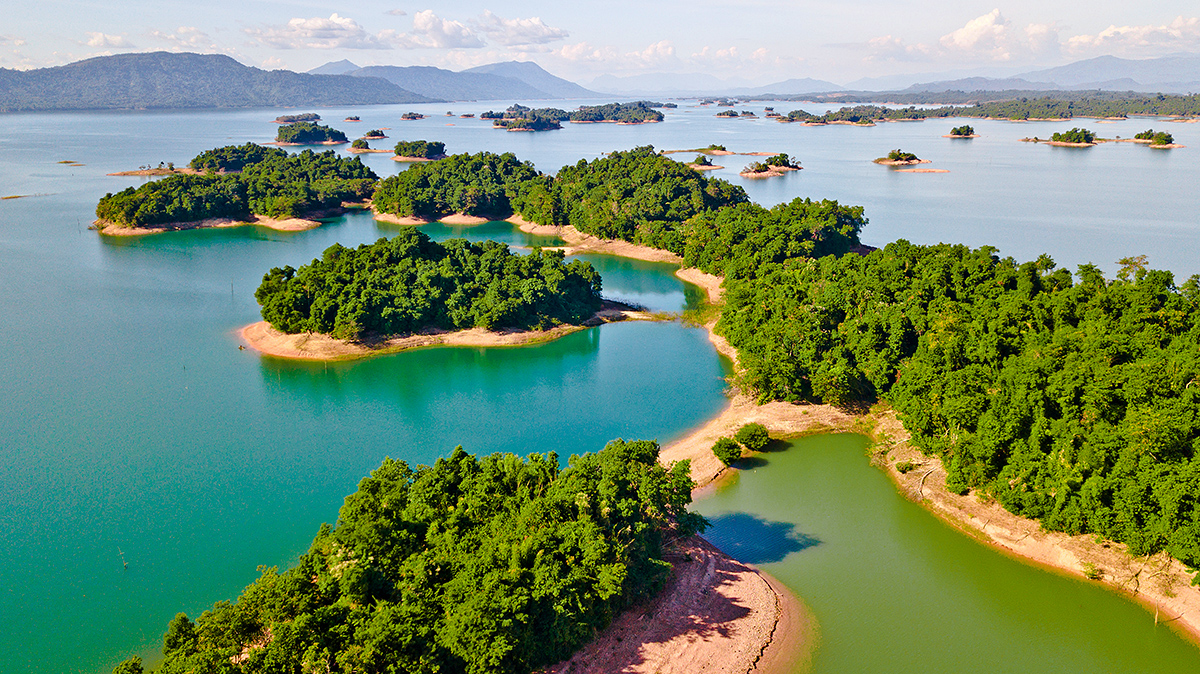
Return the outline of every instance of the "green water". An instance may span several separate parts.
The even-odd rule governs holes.
[[[818,639],[811,672],[844,674],[889,672],[1194,673],[1200,670],[1200,651],[1164,626],[1155,627],[1151,613],[1097,585],[1061,576],[1011,560],[942,523],[918,505],[901,497],[883,472],[868,465],[865,437],[843,434],[805,438],[787,444],[786,449],[764,455],[734,480],[695,505],[714,525],[705,536],[723,550],[774,575],[806,603],[817,623]]]
[[[529,349],[431,349],[336,365],[288,363],[237,350],[236,328],[259,319],[252,292],[270,267],[306,264],[335,242],[352,247],[399,231],[354,212],[308,232],[286,233],[251,227],[128,238],[101,237],[87,230],[99,196],[145,180],[104,174],[168,160],[181,165],[203,149],[272,138],[279,110],[0,114],[0,196],[32,195],[0,202],[0,645],[0,673],[105,672],[130,653],[152,654],[170,617],[235,597],[263,564],[289,565],[362,478],[386,456],[429,463],[459,444],[474,452],[587,451],[615,437],[672,439],[708,419],[722,406],[727,369],[701,331],[676,323],[614,323]],[[866,243],[880,245],[896,238],[997,245],[1003,254],[1030,260],[1045,252],[1067,266],[1092,260],[1111,274],[1119,257],[1147,253],[1153,266],[1196,274],[1200,229],[1194,182],[1200,162],[1200,126],[1169,125],[1186,150],[1159,153],[1125,143],[1072,152],[1016,142],[1022,135],[1045,135],[1080,124],[971,121],[984,137],[965,143],[940,138],[955,120],[863,128],[783,125],[763,120],[716,121],[711,108],[679,107],[662,125],[572,125],[547,134],[501,133],[480,119],[446,122],[441,105],[315,110],[331,121],[359,113],[365,128],[392,127],[391,138],[444,140],[450,152],[512,152],[545,171],[640,144],[679,149],[721,142],[738,151],[784,151],[801,160],[806,169],[776,180],[748,181],[736,176],[749,157],[730,158],[718,175],[744,187],[761,204],[825,196],[867,207]],[[998,663],[1022,662],[1028,671],[1050,671],[1079,651],[1077,671],[1162,671],[1127,659],[1142,656],[1200,671],[1200,659],[1163,633],[1146,632],[1147,614],[1091,587],[1021,567],[922,517],[850,448],[841,473],[817,477],[790,452],[769,458],[779,468],[747,474],[740,488],[700,504],[705,511],[755,496],[743,486],[771,474],[781,485],[762,489],[771,521],[820,541],[782,561],[834,560],[776,572],[816,609],[822,637],[817,663],[825,671],[997,671]],[[602,274],[605,295],[661,311],[679,311],[697,299],[697,290],[674,279],[672,266],[586,255]],[[555,245],[557,238],[529,236],[502,222],[471,227],[425,226],[431,237],[497,238],[520,247]],[[951,174],[898,174],[869,162],[897,146],[928,158]],[[744,548],[761,542],[760,529],[720,519],[716,531],[740,532]],[[1130,136],[1152,124],[1138,119],[1102,127],[1104,135]],[[814,495],[813,516],[789,520],[789,500]],[[363,158],[384,177],[404,169],[384,155]],[[510,102],[454,105],[456,112],[481,112]],[[435,114],[416,123],[398,120],[407,108]],[[816,516],[852,494],[840,513]],[[756,512],[748,502],[728,505],[728,512]]]

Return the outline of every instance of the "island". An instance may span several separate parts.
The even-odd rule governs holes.
[[[977,138],[978,136],[972,126],[968,125],[961,125],[963,126],[954,127],[949,134],[942,137],[957,139],[964,139]]]
[[[345,134],[340,131],[327,126],[304,121],[298,121],[279,128],[274,145],[283,146],[318,145],[335,145],[349,142]]]
[[[401,162],[413,162],[432,161],[445,158],[445,143],[438,141],[432,141],[418,140],[416,141],[400,141],[395,146],[393,160]]]
[[[367,140],[378,140],[387,138],[383,131],[379,129],[373,129],[363,134],[363,138]]]
[[[315,122],[320,121],[321,118],[319,114],[313,113],[298,113],[300,114],[286,115],[281,115],[274,120],[275,123],[284,124],[293,124],[299,122]]]
[[[365,138],[361,138],[353,141],[350,148],[349,147],[348,152],[356,154],[371,153],[391,153],[391,151],[386,149],[372,149]]]
[[[615,123],[621,125],[631,125],[662,122],[664,118],[663,114],[654,108],[667,106],[650,101],[638,101],[629,103],[613,103],[596,106],[583,106],[568,115],[571,123]]]
[[[190,162],[194,173],[175,175],[103,196],[98,203],[93,228],[107,235],[134,235],[185,229],[258,224],[282,230],[308,229],[320,225],[318,218],[339,213],[346,207],[365,205],[375,186],[378,177],[357,158],[338,157],[332,150],[321,153],[308,150],[293,155],[279,149],[248,144],[213,149],[200,154]]]
[[[731,109],[729,110],[723,110],[715,114],[716,117],[721,118],[726,118],[730,119],[739,118],[739,113],[736,111]]]
[[[722,166],[715,165],[709,157],[705,154],[702,153],[697,155],[697,156],[693,162],[686,165],[690,168],[700,171],[718,170],[725,168]]]
[[[415,112],[406,112],[401,115],[401,119],[405,121],[412,121],[425,119],[425,115]]]
[[[475,113],[466,113],[459,116],[462,119],[470,119],[475,117]]]
[[[928,160],[922,160],[912,153],[897,149],[889,152],[887,156],[878,158],[873,161],[874,163],[887,166],[908,166],[927,163],[932,163]]]
[[[1085,129],[1076,127],[1066,132],[1057,132],[1053,133],[1048,144],[1053,146],[1074,147],[1091,147],[1097,144],[1097,139],[1095,135],[1092,131]]]
[[[754,162],[746,166],[739,175],[745,178],[758,179],[782,176],[789,172],[801,170],[799,162],[793,162],[786,153],[780,153],[759,162]]]
[[[523,204],[527,200],[539,198],[538,187],[544,180],[531,164],[519,161],[511,152],[501,155],[486,153],[452,155],[443,159],[416,164],[409,169],[381,181],[372,198],[372,207],[378,220],[400,224],[415,224],[439,220],[469,225],[507,218],[514,213],[513,198]],[[447,216],[458,216],[451,220]]]
[[[356,115],[351,115],[353,116],[348,116],[342,121],[347,122],[359,122],[361,121],[360,117]]]
[[[1173,149],[1185,147],[1176,143],[1172,135],[1168,132],[1162,131],[1156,132],[1152,129],[1135,134],[1134,141],[1147,144],[1154,149]]]

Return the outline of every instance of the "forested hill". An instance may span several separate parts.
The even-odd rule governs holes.
[[[199,108],[272,107],[411,103],[426,102],[430,99],[378,78],[302,74],[284,70],[268,71],[246,66],[225,55],[155,52],[97,57],[62,66],[25,71],[0,69],[0,112],[83,109]]]

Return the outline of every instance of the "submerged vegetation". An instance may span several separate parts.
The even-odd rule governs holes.
[[[269,270],[255,294],[265,320],[284,333],[317,332],[343,339],[355,339],[368,335],[408,334],[432,328],[452,330],[475,328],[546,328],[563,323],[580,324],[600,308],[601,278],[588,263],[577,260],[566,263],[562,251],[536,251],[524,256],[512,254],[507,245],[491,241],[475,245],[461,238],[438,244],[414,229],[403,229],[397,236],[353,249],[336,244],[327,249],[321,258],[296,270],[289,266]]]
[[[220,601],[193,621],[182,613],[170,622],[163,640],[162,674],[193,672],[406,672],[416,674],[526,674],[567,657],[629,605],[645,600],[660,589],[672,567],[662,559],[665,542],[703,529],[704,519],[686,511],[693,487],[686,460],[667,468],[657,463],[659,448],[656,442],[614,440],[599,452],[573,456],[563,469],[556,454],[471,456],[460,447],[430,468],[387,459],[346,498],[335,526],[322,525],[307,553],[287,572],[269,568],[233,603]],[[140,659],[132,658],[114,671],[140,671]]]

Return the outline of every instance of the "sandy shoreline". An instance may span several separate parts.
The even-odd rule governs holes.
[[[178,175],[197,175],[202,172],[188,167],[170,169],[168,168],[160,168],[144,169],[116,172],[105,174],[109,176],[155,176]],[[217,172],[221,175],[225,172]]]
[[[477,328],[452,332],[433,330],[417,334],[393,337],[370,341],[353,342],[318,333],[285,334],[261,321],[243,327],[237,333],[244,346],[268,356],[287,359],[313,361],[342,361],[395,353],[412,349],[440,346],[483,347],[508,347],[538,344],[554,340],[569,334],[605,323],[633,320],[658,320],[652,314],[628,309],[607,301],[604,307],[581,325],[563,325],[547,330],[520,331],[516,330],[491,331]]]
[[[666,262],[680,264],[683,260],[678,256],[670,252],[639,245],[620,240],[605,240],[582,233],[572,226],[545,226],[526,221],[517,214],[506,220],[516,225],[524,232],[539,235],[558,236],[565,241],[567,245],[546,249],[561,250],[568,255],[587,253],[612,254],[652,262]]]
[[[914,160],[890,160],[885,158],[873,159],[873,163],[885,166],[909,166],[932,163],[931,160],[918,159]]]
[[[228,218],[212,218],[196,221],[169,223],[144,227],[124,227],[110,221],[99,219],[93,221],[93,228],[101,234],[111,236],[135,236],[193,229],[234,227],[254,225],[264,226],[279,231],[295,232],[308,230],[320,226],[321,222],[315,219],[293,218],[280,220],[263,216],[252,215],[247,221]]]
[[[787,167],[771,166],[769,170],[761,172],[741,171],[738,176],[750,179],[762,179],[783,176],[790,172],[802,170],[798,167]]]
[[[398,155],[393,155],[392,160],[399,162],[424,162],[435,161],[446,157],[446,155],[442,155],[432,158],[410,156]]]
[[[477,225],[504,219],[485,216],[474,216],[461,213],[450,214],[435,220],[418,216],[400,216],[395,214],[380,212],[372,206],[371,209],[375,220],[403,226],[418,226],[438,222],[453,225]]]

